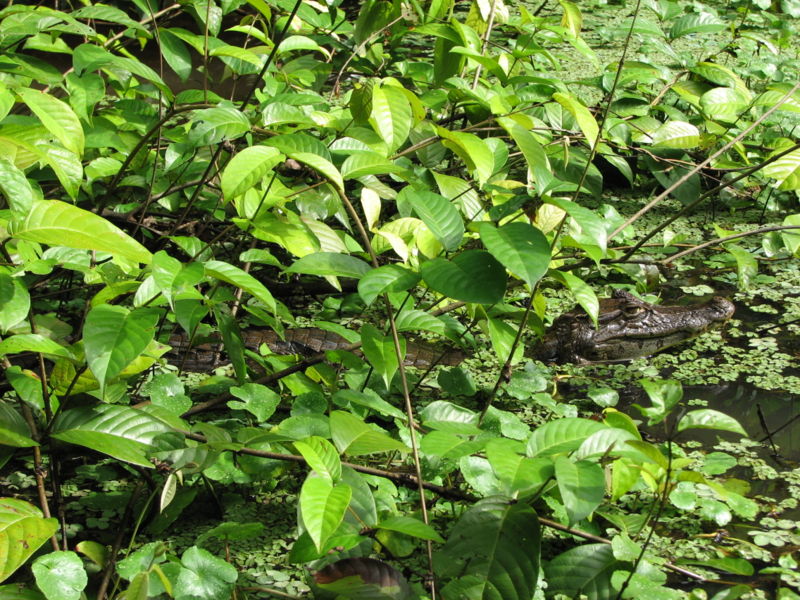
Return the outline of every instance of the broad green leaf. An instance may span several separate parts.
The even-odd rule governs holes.
[[[338,188],[340,192],[344,192],[344,184],[341,174],[331,162],[330,152],[326,146],[317,139],[307,134],[294,133],[281,135],[271,138],[266,142],[267,146],[275,147],[287,156],[314,169]]]
[[[447,327],[445,322],[425,311],[417,309],[403,310],[397,317],[396,322],[398,331],[410,331],[414,332],[429,331],[441,335],[445,335],[447,331]]]
[[[723,87],[714,88],[703,94],[700,100],[700,105],[704,113],[711,119],[725,123],[734,123],[740,118],[741,114],[749,105],[749,99],[733,88]]]
[[[758,263],[754,255],[745,249],[735,244],[728,243],[724,245],[726,251],[733,255],[736,260],[737,266],[737,272],[738,288],[743,291],[749,289],[752,282],[758,273]]]
[[[369,271],[362,276],[358,284],[358,290],[361,297],[367,305],[372,304],[377,297],[383,293],[405,291],[416,285],[420,279],[420,275],[399,265],[393,264],[388,264]]]
[[[684,431],[690,429],[712,429],[732,432],[744,436],[748,435],[736,419],[721,412],[711,409],[701,409],[687,412],[679,421],[677,427],[678,432]]]
[[[394,451],[407,452],[410,451],[404,444],[390,437],[381,429],[373,425],[369,425],[357,417],[347,412],[341,411],[333,411],[330,415],[330,426],[332,439],[340,453],[355,456],[383,452],[390,452]]]
[[[232,106],[218,106],[213,108],[198,110],[193,113],[192,118],[193,127],[189,134],[189,140],[198,145],[211,145],[240,137],[250,130],[250,122],[244,114]]]
[[[417,215],[428,227],[433,234],[439,240],[446,250],[452,251],[458,248],[465,232],[464,225],[458,210],[453,204],[441,195],[424,190],[416,190],[408,186],[399,193],[396,202],[401,203],[407,202],[414,210]]]
[[[592,211],[574,202],[561,198],[549,198],[548,203],[556,206],[567,213],[574,221],[575,227],[571,228],[570,236],[596,260],[604,257],[607,249],[607,234],[605,224],[602,218]],[[598,252],[593,251],[594,246],[598,248]]]
[[[309,254],[295,261],[285,272],[290,273],[302,273],[311,275],[345,277],[359,279],[372,269],[367,263],[360,259],[344,254],[328,252],[318,252],[313,254]]]
[[[381,521],[375,526],[379,529],[394,531],[407,535],[421,539],[430,540],[439,543],[444,543],[442,537],[429,525],[415,518],[406,516],[392,516]]]
[[[408,100],[402,91],[390,85],[374,85],[372,89],[371,108],[369,123],[387,144],[389,153],[393,153],[404,143],[408,136],[412,125],[412,111]]]
[[[517,364],[523,359],[523,346],[519,344],[514,348],[514,354],[510,355],[513,343],[517,335],[518,327],[510,324],[500,319],[488,318],[486,322],[486,327],[499,365],[503,365],[507,360],[512,366]]]
[[[113,305],[100,305],[92,308],[87,316],[83,332],[83,339],[87,362],[92,372],[103,387],[141,354],[153,339],[158,318],[157,312],[147,309],[138,309],[131,312],[124,307]]]
[[[324,544],[337,529],[343,520],[345,512],[350,502],[352,492],[350,486],[346,484],[333,485],[329,480],[311,475],[306,480],[300,492],[299,502],[300,516],[307,532],[313,540],[318,551],[322,551]]]
[[[34,192],[27,178],[23,172],[12,163],[4,158],[0,158],[0,189],[5,196],[9,207],[13,210],[25,215],[31,208],[35,198]]]
[[[84,407],[71,409],[58,416],[54,423],[52,437],[62,441],[86,447],[106,455],[147,468],[153,468],[148,456],[157,437],[172,431],[164,422],[145,412],[128,407],[116,405],[101,405],[94,407]]]
[[[496,120],[512,137],[518,148],[523,153],[538,194],[540,195],[548,191],[555,178],[546,153],[544,149],[531,132],[526,129],[509,117],[501,117]]]
[[[58,530],[58,521],[54,518],[45,519],[38,508],[22,500],[11,498],[0,498],[0,550],[0,582],[4,581],[22,565],[26,562],[28,558]]]
[[[277,393],[263,385],[254,383],[246,383],[243,385],[230,388],[230,393],[242,401],[229,401],[226,406],[235,410],[245,410],[251,413],[257,419],[259,423],[265,423],[274,413],[281,400],[280,396]]]
[[[344,180],[356,179],[368,175],[394,174],[407,179],[411,174],[405,169],[377,153],[373,152],[357,152],[350,155],[341,166],[341,175]]]
[[[656,147],[666,148],[687,149],[694,148],[700,143],[700,133],[696,126],[684,121],[669,121],[658,128],[652,135],[652,144]]]
[[[209,552],[196,546],[192,546],[181,556],[181,568],[174,586],[174,599],[179,600],[215,600],[230,597],[238,576],[236,568],[223,559],[213,555]]]
[[[44,354],[53,357],[62,357],[71,360],[75,360],[73,353],[67,348],[55,341],[38,334],[17,334],[0,341],[0,356],[8,354],[15,354],[23,352],[35,352]]]
[[[555,475],[561,497],[568,515],[570,526],[590,515],[603,501],[605,489],[603,469],[596,463],[582,460],[575,462],[564,456],[555,457]]]
[[[479,415],[468,408],[446,401],[437,400],[430,403],[420,411],[420,415],[426,427],[458,434],[473,435],[480,432],[479,423]]]
[[[800,189],[800,149],[790,152],[764,167],[761,172],[765,175],[775,180],[780,189],[785,189],[789,190]]]
[[[659,423],[665,419],[675,406],[679,403],[683,396],[683,391],[682,386],[679,381],[671,380],[651,380],[646,379],[639,381],[647,394],[651,403],[651,407],[643,407],[637,404],[633,404],[644,416],[648,418],[648,425],[651,426]]]
[[[30,88],[18,90],[21,98],[47,129],[66,149],[78,156],[83,155],[84,145],[84,133],[80,121],[69,105],[58,99],[44,92]]]
[[[259,300],[271,311],[276,311],[276,304],[273,296],[265,286],[251,275],[243,270],[228,263],[215,260],[209,260],[203,264],[206,275],[230,284],[247,292]]]
[[[544,458],[525,458],[502,442],[494,441],[487,444],[486,453],[487,458],[499,480],[506,486],[506,493],[513,498],[538,491],[555,474],[552,460]]]
[[[622,568],[624,564],[616,560],[613,555],[613,550],[610,544],[595,543],[572,548],[557,556],[546,564],[545,574],[548,585],[548,594],[560,594],[567,598],[578,598],[582,596],[598,600],[615,598],[619,592],[611,586],[611,577],[614,572]]]
[[[379,414],[402,420],[406,418],[405,413],[385,400],[376,392],[371,388],[365,388],[364,392],[348,389],[344,389],[340,390],[333,395],[333,402],[338,406],[347,408],[349,405],[353,405],[365,407]]]
[[[148,250],[124,232],[100,216],[67,203],[56,200],[36,200],[28,214],[13,221],[10,230],[11,235],[17,238],[51,245],[105,252],[133,261],[148,264],[152,257]]]
[[[253,187],[275,166],[283,160],[283,155],[275,148],[267,146],[252,146],[244,149],[236,154],[227,164],[221,176],[221,185],[224,198],[229,202]]]
[[[575,97],[559,92],[553,93],[553,98],[571,114],[572,114],[585,137],[589,146],[592,147],[596,144],[599,134],[599,127],[594,117],[586,106]]]
[[[507,268],[511,273],[520,278],[532,287],[547,271],[551,258],[549,242],[540,230],[526,223],[520,222],[513,222],[498,228],[489,223],[481,223],[478,230],[482,241],[491,254]]]
[[[717,17],[707,12],[702,12],[695,14],[690,14],[682,16],[675,21],[669,33],[670,38],[675,39],[691,34],[706,33],[716,33],[726,29],[728,26]]]
[[[464,132],[450,131],[442,127],[437,127],[436,131],[442,139],[442,144],[453,152],[462,160],[481,186],[494,174],[494,155],[485,141],[473,134]]]
[[[569,272],[551,271],[550,273],[554,278],[562,283],[568,288],[580,305],[591,318],[596,327],[599,311],[599,301],[594,291],[586,282]]]
[[[300,453],[306,461],[310,468],[314,470],[319,476],[324,478],[332,483],[338,482],[341,477],[341,461],[335,447],[326,439],[316,436],[312,436],[303,440],[294,442],[295,447]]]
[[[792,254],[796,257],[800,256],[800,214],[794,214],[786,217],[781,225],[786,226],[794,226],[798,229],[790,230],[781,231],[781,236],[784,244],[791,254]]]
[[[383,336],[378,329],[368,323],[363,325],[361,330],[362,348],[364,355],[377,373],[381,375],[388,389],[392,380],[399,367],[400,362],[405,358],[406,348],[405,338],[399,337],[401,355],[398,359],[392,335]]]
[[[450,298],[463,301],[484,304],[492,304],[501,301],[506,287],[506,278],[505,269],[490,253],[479,250],[468,250],[450,259],[439,258],[423,263],[421,269],[422,276],[430,288]]]
[[[564,11],[562,17],[561,26],[565,28],[576,38],[580,36],[583,20],[579,7],[575,4],[566,0],[559,0],[559,3]]]
[[[564,418],[546,423],[533,431],[527,443],[527,455],[531,457],[544,456],[550,456],[574,451],[592,434],[607,427],[602,424],[588,419],[578,418]]]
[[[28,315],[30,308],[30,295],[21,278],[14,277],[4,272],[0,271],[0,331],[7,333],[10,329],[23,321]]]
[[[306,36],[300,35],[292,35],[283,39],[279,45],[277,52],[278,55],[294,51],[307,50],[317,51],[321,53],[328,59],[330,58],[330,54],[328,50],[320,46],[312,39]]]
[[[47,554],[36,559],[31,568],[38,588],[51,600],[77,600],[81,598],[82,592],[89,581],[81,559],[74,551],[60,551]]]
[[[190,53],[184,42],[167,28],[159,28],[159,35],[158,39],[160,47],[161,53],[167,63],[182,81],[186,81],[192,73],[193,67]]]
[[[8,403],[0,403],[0,445],[15,447],[29,447],[38,446],[37,442],[30,438],[31,433],[29,427],[22,416],[17,412],[13,406]]]
[[[524,503],[512,503],[502,497],[491,497],[478,501],[462,515],[452,530],[446,543],[434,556],[434,570],[439,577],[451,581],[441,590],[444,598],[461,598],[519,600],[530,600],[534,595],[539,572],[540,528],[535,511]]]

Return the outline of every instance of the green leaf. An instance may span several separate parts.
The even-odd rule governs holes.
[[[239,387],[234,386],[229,389],[231,395],[241,399],[241,402],[237,401],[229,401],[226,405],[233,410],[246,410],[255,416],[259,423],[265,423],[274,413],[281,400],[280,396],[277,393],[263,385],[254,383],[246,383]]]
[[[338,482],[341,477],[341,461],[335,447],[327,440],[318,436],[312,436],[304,440],[293,442],[296,448],[304,458],[311,469],[313,469],[319,476],[324,478],[332,483]]]
[[[159,41],[161,53],[167,63],[182,81],[186,81],[193,71],[193,67],[190,53],[184,42],[167,28],[159,28]]]
[[[197,145],[214,145],[226,140],[232,140],[240,137],[250,130],[250,122],[244,114],[232,106],[218,106],[213,108],[194,111],[192,118],[193,127],[189,134],[189,140]]]
[[[734,88],[723,87],[714,88],[703,94],[700,99],[700,105],[704,113],[711,119],[725,123],[735,123],[740,117],[742,112],[748,107],[750,100]]]
[[[781,231],[781,237],[785,246],[790,253],[796,257],[800,257],[800,214],[794,214],[786,217],[781,225],[786,226],[794,226],[798,229],[790,230]]]
[[[118,405],[101,405],[94,407],[82,407],[69,410],[59,415],[54,422],[52,437],[62,441],[86,447],[106,455],[151,469],[153,465],[149,460],[148,455],[153,448],[154,440],[173,430],[159,419],[143,411]]]
[[[483,304],[492,304],[501,301],[506,287],[506,278],[505,269],[490,253],[479,250],[468,250],[450,259],[439,258],[423,263],[421,269],[422,275],[429,287],[445,296],[458,300]]]
[[[488,223],[481,223],[478,230],[483,243],[491,254],[513,274],[520,278],[532,287],[547,271],[550,261],[551,255],[549,242],[540,230],[526,223],[514,222],[497,228]]]
[[[81,593],[88,583],[88,578],[81,559],[74,551],[61,551],[47,554],[36,559],[31,567],[38,587],[46,596],[50,600],[77,600],[81,597]]]
[[[391,381],[399,367],[400,362],[405,358],[406,348],[405,338],[399,337],[401,355],[398,359],[392,335],[384,336],[373,326],[367,323],[363,325],[361,330],[362,350],[365,356],[376,372],[382,376],[387,388],[390,388]]]
[[[409,450],[404,444],[390,437],[379,427],[369,425],[354,415],[343,411],[333,411],[330,415],[330,426],[332,439],[340,453],[353,456],[392,451],[408,452]]]
[[[399,265],[389,264],[367,271],[359,281],[358,286],[359,294],[367,305],[371,305],[378,296],[390,292],[405,291],[416,285],[420,279],[420,275]]]
[[[149,263],[152,258],[150,252],[142,245],[105,219],[93,213],[57,200],[36,200],[28,214],[13,221],[10,230],[12,237],[51,245],[105,252],[140,263]]]
[[[652,142],[653,146],[663,148],[689,149],[697,147],[700,141],[700,133],[696,126],[684,121],[669,121],[658,128],[652,135]]]
[[[537,193],[541,195],[548,191],[555,178],[544,148],[537,140],[532,133],[509,117],[498,117],[497,121],[512,137],[517,146],[524,156],[535,185]]]
[[[412,125],[412,111],[408,100],[402,91],[391,85],[376,85],[372,87],[371,112],[368,120],[373,129],[378,133],[387,145],[389,153],[393,153],[404,143],[408,136]]]
[[[367,263],[360,259],[345,254],[326,252],[310,253],[294,262],[285,272],[290,273],[300,273],[323,276],[349,277],[359,279],[368,272],[371,268]]]
[[[344,192],[344,183],[341,174],[330,161],[330,153],[325,145],[318,140],[308,135],[295,133],[277,136],[268,140],[266,145],[275,147],[287,156],[314,169],[337,187],[339,191]]]
[[[350,502],[352,492],[350,486],[346,484],[333,485],[329,480],[312,475],[309,475],[302,487],[299,499],[300,516],[307,532],[313,540],[318,551],[322,551],[324,544],[338,528],[342,521],[346,510]]]
[[[444,598],[494,598],[506,600],[530,600],[534,595],[539,572],[540,529],[535,510],[523,503],[511,503],[502,497],[493,497],[480,500],[467,510],[457,522],[444,546],[434,556],[434,569],[438,576],[452,581],[441,591]]]
[[[690,411],[683,416],[678,423],[677,428],[678,433],[689,429],[712,429],[736,433],[746,437],[747,433],[735,418],[718,411],[710,409],[700,409],[698,410]]]
[[[26,215],[31,208],[35,198],[33,190],[27,178],[23,172],[12,163],[4,158],[0,158],[0,189],[5,196],[9,207],[13,210]]]
[[[6,333],[12,328],[22,322],[28,315],[30,308],[30,295],[21,278],[17,277],[13,277],[4,272],[0,271],[0,331]]]
[[[559,92],[553,93],[553,98],[570,113],[574,117],[586,139],[589,146],[593,147],[597,141],[599,134],[599,127],[594,117],[586,106],[573,96]]]
[[[252,146],[244,149],[236,154],[227,164],[221,175],[221,185],[224,198],[229,202],[241,195],[256,185],[271,169],[284,160],[284,156],[275,148],[267,146]]]
[[[40,120],[50,133],[68,150],[78,156],[82,155],[84,148],[84,133],[80,121],[69,105],[58,99],[44,92],[30,88],[18,90],[18,92],[23,101]]]
[[[38,446],[37,442],[30,438],[31,433],[29,427],[22,416],[8,403],[0,403],[0,445],[16,447],[29,447]]]
[[[444,543],[442,537],[429,525],[415,518],[406,516],[393,516],[380,521],[376,526],[377,529],[381,529],[393,531],[421,539],[430,540],[439,543]]]
[[[775,180],[780,189],[800,189],[800,148],[787,154],[767,165],[762,170],[763,174]]]
[[[678,381],[672,380],[645,380],[639,381],[645,390],[651,402],[651,407],[642,407],[637,404],[633,404],[644,416],[648,418],[648,425],[651,426],[659,423],[665,419],[675,406],[679,403],[683,396],[682,384]]]
[[[481,186],[494,174],[494,155],[485,141],[473,134],[455,131],[450,131],[442,127],[437,127],[436,131],[442,139],[442,144],[456,154],[462,160]]]
[[[22,500],[10,498],[0,498],[0,560],[0,582],[4,581],[22,565],[26,562],[28,558],[58,530],[58,521],[54,518],[45,519],[38,508]]]
[[[150,309],[138,309],[131,312],[122,306],[110,305],[100,305],[93,307],[87,316],[83,332],[83,339],[87,362],[92,372],[103,387],[141,354],[154,338],[158,314]]]
[[[407,178],[411,176],[409,172],[398,165],[379,154],[374,152],[355,152],[350,155],[341,166],[341,175],[344,180],[348,180],[370,175],[394,174],[404,178]]]
[[[559,490],[571,525],[589,516],[603,501],[605,489],[605,481],[603,469],[596,463],[582,460],[575,462],[564,456],[557,456],[555,460],[555,475]]]
[[[542,458],[525,458],[500,440],[491,440],[487,446],[486,455],[498,479],[506,486],[508,495],[515,498],[528,493],[533,493],[540,489],[544,484],[554,476],[553,460]]]
[[[60,357],[75,361],[73,353],[68,349],[55,341],[38,334],[17,334],[0,341],[0,356],[8,354],[15,354],[23,352],[35,352],[44,354],[51,357]]]
[[[551,271],[551,276],[565,285],[573,295],[579,304],[591,318],[595,326],[597,326],[600,302],[593,290],[586,282],[569,272]]]
[[[181,567],[174,589],[174,600],[216,600],[229,597],[238,578],[237,568],[205,550],[192,545],[181,557]]]
[[[607,246],[607,234],[604,220],[594,212],[574,202],[561,198],[549,198],[547,202],[556,206],[567,213],[574,221],[578,229],[571,228],[570,236],[596,260],[605,257]],[[594,247],[598,248],[599,252],[593,252]]]
[[[700,12],[702,13],[684,15],[675,21],[669,33],[670,38],[675,39],[688,35],[702,33],[716,33],[726,29],[728,26],[717,17],[707,12]]]
[[[263,303],[269,310],[274,312],[276,309],[276,304],[274,298],[267,288],[250,274],[241,269],[223,261],[209,260],[204,263],[205,274],[221,281],[228,283],[249,293]]]
[[[527,455],[531,457],[542,456],[550,456],[575,451],[591,434],[606,428],[606,426],[593,420],[578,418],[564,418],[549,422],[535,429],[528,440],[527,449]]]
[[[596,599],[616,598],[618,591],[611,586],[611,577],[614,572],[621,568],[623,564],[615,559],[611,545],[598,543],[575,547],[557,556],[545,565],[545,574],[548,585],[548,593],[553,595],[560,594],[568,598],[578,598],[584,595],[589,598]]]
[[[724,245],[726,251],[733,255],[737,264],[737,272],[738,288],[743,291],[749,289],[752,282],[758,274],[758,263],[754,255],[738,245],[729,243]]]
[[[438,194],[424,190],[416,190],[408,186],[398,194],[397,203],[409,202],[414,211],[446,249],[451,251],[457,249],[461,241],[465,231],[459,210],[449,200]]]

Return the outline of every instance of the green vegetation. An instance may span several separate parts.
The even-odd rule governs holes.
[[[800,393],[797,357],[800,155],[800,1],[543,2],[534,6],[496,0],[206,0],[83,2],[17,3],[0,10],[0,353],[5,371],[0,412],[0,598],[12,600],[221,600],[229,598],[662,599],[798,598],[800,470],[779,454],[793,423],[760,389]],[[546,365],[526,357],[550,323],[576,303],[594,320],[612,289],[626,289],[652,302],[681,295],[730,295],[738,305],[731,325],[651,358],[609,365]],[[243,343],[252,327],[282,334],[301,325],[333,332],[351,342],[350,348],[288,355]],[[421,341],[468,358],[428,369],[403,364]],[[206,366],[187,373],[189,339],[206,343]],[[687,390],[699,384],[720,386],[709,404]]]

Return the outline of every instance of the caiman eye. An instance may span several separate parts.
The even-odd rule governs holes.
[[[634,305],[630,306],[626,306],[624,309],[625,316],[630,317],[636,316],[640,314],[646,310],[643,307]]]

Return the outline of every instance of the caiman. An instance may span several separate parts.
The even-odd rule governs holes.
[[[734,314],[734,304],[727,299],[717,296],[703,304],[684,306],[658,306],[643,301],[623,290],[615,290],[611,298],[600,300],[597,329],[587,314],[581,310],[574,310],[561,315],[556,319],[539,344],[533,348],[533,357],[546,362],[572,363],[615,362],[651,355],[702,333],[727,321]]]
[[[724,322],[733,315],[734,305],[726,298],[716,297],[704,304],[687,306],[658,306],[643,301],[623,290],[616,290],[611,298],[601,300],[597,329],[585,312],[578,310],[569,311],[557,318],[540,343],[533,347],[530,356],[545,362],[568,363],[617,362],[650,355],[688,339]],[[241,331],[245,347],[256,350],[264,343],[276,354],[296,354],[307,356],[323,351],[348,349],[352,350],[357,347],[335,333],[315,328],[286,329],[283,340],[271,329],[252,328]],[[188,350],[185,335],[179,334],[171,337],[169,342],[178,358],[175,362],[190,371],[204,371],[216,365],[220,346],[219,341],[200,345]],[[408,342],[405,363],[423,369],[435,364],[450,366],[458,365],[466,356],[458,350],[446,350],[429,343]]]

